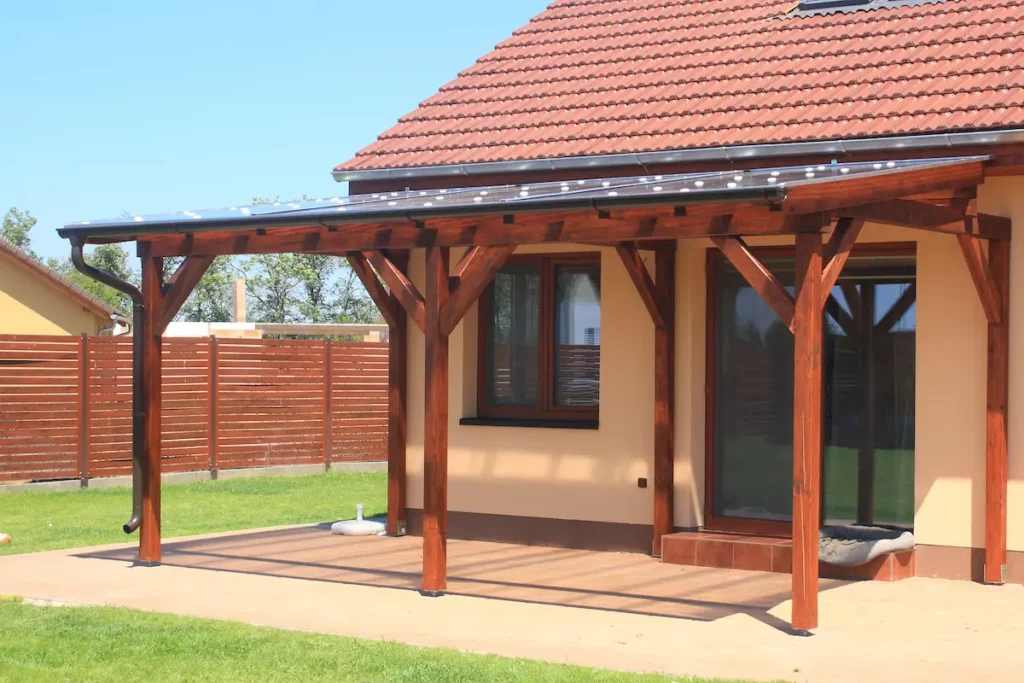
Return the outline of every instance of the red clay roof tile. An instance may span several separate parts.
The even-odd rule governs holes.
[[[755,144],[926,133],[1024,125],[1024,0],[956,0],[809,16],[791,15],[795,0],[558,0],[427,100],[337,170],[365,170]]]

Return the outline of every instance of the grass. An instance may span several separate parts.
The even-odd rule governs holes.
[[[462,653],[452,650],[421,648],[392,643],[274,629],[235,623],[182,617],[106,607],[58,607],[31,605],[15,600],[0,600],[0,679],[30,682],[79,681],[97,682],[133,680],[156,681],[261,681],[431,683],[482,681],[577,683],[649,683],[706,680],[627,673],[519,659]]]
[[[304,523],[314,523],[354,517],[356,503],[363,503],[366,516],[386,513],[386,473],[332,473],[290,477],[260,477],[164,485],[162,496],[162,531],[165,538],[194,534]],[[0,546],[0,555],[124,542],[134,539],[125,535],[120,528],[130,515],[132,495],[128,487],[84,490],[0,493],[0,531],[11,535],[12,542]]]

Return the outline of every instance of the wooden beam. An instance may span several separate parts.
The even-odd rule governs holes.
[[[1006,241],[992,241],[989,245],[989,270],[1000,308],[996,321],[990,321],[988,328],[987,374],[986,460],[985,509],[985,555],[984,580],[989,583],[1003,583],[1007,556],[1007,496],[1008,474],[1007,418],[1009,337],[1010,243]]]
[[[404,535],[407,530],[406,502],[407,498],[407,406],[408,320],[397,298],[393,296],[389,299],[389,305],[397,314],[394,323],[389,323],[388,362],[389,371],[388,380],[388,480],[387,533],[392,536]],[[408,273],[408,252],[394,255],[388,259],[404,273]]]
[[[969,270],[980,298],[983,309],[990,324],[999,324],[1001,316],[1002,306],[998,287],[990,269],[979,239],[968,235],[958,235],[957,238]]]
[[[211,256],[193,256],[185,259],[176,270],[164,288],[161,315],[158,325],[159,332],[162,334],[170,324],[212,263],[215,257]]]
[[[674,528],[674,437],[675,415],[674,409],[675,373],[675,249],[655,252],[655,274],[654,293],[663,317],[663,325],[655,327],[655,347],[654,466],[653,555],[662,556],[662,536],[672,533]]]
[[[794,345],[794,466],[793,474],[792,542],[792,626],[804,630],[816,628],[818,624],[818,571],[821,483],[823,359],[822,282],[822,243],[820,235],[804,234],[796,238],[796,301],[793,321]]]
[[[515,249],[513,245],[474,248],[474,255],[464,268],[459,268],[451,279],[458,278],[458,286],[450,296],[441,313],[441,332],[446,336],[452,332],[470,308],[475,303]]]
[[[686,216],[675,216],[671,206],[640,210],[613,211],[614,223],[595,221],[591,212],[576,216],[566,213],[524,214],[507,223],[501,216],[434,220],[423,223],[401,222],[328,226],[314,225],[292,228],[271,228],[261,235],[254,229],[244,233],[231,232],[157,235],[143,238],[154,256],[280,253],[300,252],[321,253],[339,253],[385,249],[403,250],[433,246],[459,247],[534,244],[560,242],[588,243],[592,242],[659,241],[716,235],[779,235],[819,229],[806,221],[792,221],[780,212],[769,211],[766,206],[741,205],[696,205],[686,208]],[[724,213],[732,217],[726,222],[718,217]]]
[[[788,329],[793,329],[795,300],[780,282],[756,257],[740,237],[711,237],[712,241],[752,287],[772,309]],[[817,238],[820,243],[821,238],[819,234]],[[820,285],[814,289],[820,290]]]
[[[660,299],[655,286],[643,262],[642,258],[636,248],[624,245],[614,247],[652,319],[656,328],[664,328],[667,324],[667,319],[663,306],[664,302]]]
[[[825,247],[823,258],[824,262],[822,291],[823,297],[822,306],[831,295],[832,290],[835,285],[848,258],[864,223],[862,219],[847,217],[840,218],[832,235]]]
[[[369,296],[373,300],[386,323],[391,327],[397,326],[399,317],[405,317],[405,312],[397,301],[384,287],[371,267],[365,256],[360,252],[349,252],[346,256],[351,268],[363,285]]]
[[[448,513],[447,508],[448,402],[449,338],[442,330],[442,313],[448,301],[448,248],[432,247],[426,250],[425,351],[425,382],[423,498],[423,566],[421,587],[424,594],[435,595],[442,593],[447,587],[447,571],[446,550]]]
[[[144,336],[141,366],[142,425],[142,501],[139,554],[139,563],[158,564],[161,559],[161,329],[163,298],[162,259],[143,256],[141,272],[143,304],[142,321],[137,321],[133,334],[140,334]]]
[[[424,299],[415,286],[401,270],[390,261],[381,250],[365,251],[364,255],[413,321],[422,332],[424,330],[425,320]]]
[[[954,206],[943,206],[905,199],[893,199],[871,204],[846,207],[841,210],[844,215],[853,216],[876,223],[901,226],[951,234],[966,234],[988,239],[1010,239],[1010,219],[987,214],[964,213],[968,205]]]

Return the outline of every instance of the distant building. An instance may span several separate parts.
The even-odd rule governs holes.
[[[38,262],[22,249],[0,238],[0,334],[91,334],[110,333],[122,315],[112,307],[67,280],[55,271]]]

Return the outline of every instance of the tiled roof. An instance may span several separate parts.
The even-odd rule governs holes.
[[[1024,125],[1024,0],[953,0],[883,6],[873,9],[812,15],[793,13],[795,0],[558,0],[350,160],[335,170],[350,171],[535,159],[1004,128]]]

